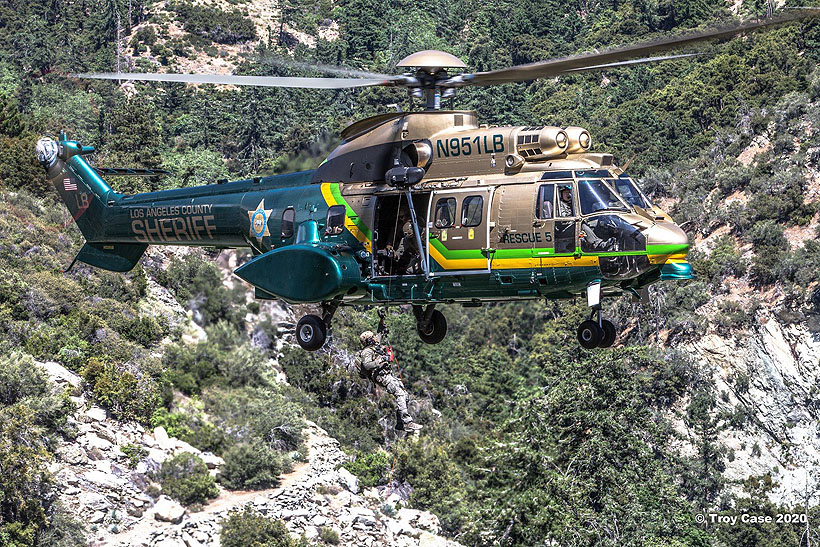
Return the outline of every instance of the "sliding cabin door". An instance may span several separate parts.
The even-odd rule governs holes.
[[[488,248],[490,225],[489,211],[493,193],[492,186],[466,189],[434,191],[431,196],[427,227],[427,257],[429,270],[432,276],[489,272],[490,255]]]

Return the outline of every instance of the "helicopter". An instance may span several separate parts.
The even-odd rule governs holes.
[[[540,125],[497,127],[480,124],[475,111],[443,110],[440,102],[465,86],[487,86],[687,57],[697,53],[650,55],[684,46],[729,37],[817,15],[819,10],[799,9],[778,17],[638,43],[628,46],[484,72],[451,74],[448,69],[466,69],[463,61],[446,52],[426,49],[403,58],[397,66],[409,71],[401,75],[368,74],[361,78],[109,73],[74,74],[78,78],[334,89],[375,86],[404,87],[425,103],[424,111],[384,113],[354,122],[341,132],[342,142],[316,170],[129,195],[118,193],[101,177],[109,175],[158,175],[153,170],[92,167],[85,157],[95,149],[71,140],[61,131],[57,140],[43,136],[36,145],[36,154],[86,240],[74,261],[119,273],[133,269],[149,245],[204,246],[218,248],[251,248],[252,258],[233,273],[254,287],[255,298],[321,304],[321,315],[305,314],[296,325],[296,341],[304,350],[315,351],[325,344],[334,314],[341,305],[411,305],[420,339],[434,345],[445,338],[447,319],[435,306],[446,303],[475,308],[489,302],[586,297],[591,316],[578,326],[577,339],[585,349],[611,347],[617,338],[617,328],[603,316],[602,298],[624,295],[646,302],[650,285],[659,281],[693,279],[692,266],[685,260],[690,244],[686,234],[607,153],[592,153],[592,135],[584,128]]]

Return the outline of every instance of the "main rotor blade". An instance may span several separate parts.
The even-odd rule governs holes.
[[[396,85],[392,79],[372,78],[337,78],[303,77],[249,76],[205,74],[168,74],[146,73],[82,73],[70,75],[79,78],[103,79],[112,80],[130,80],[189,83],[242,85],[275,87],[331,89],[339,89],[360,87]]]
[[[456,76],[441,83],[442,87],[458,87],[466,85],[484,86],[532,80],[539,78],[553,77],[565,72],[582,70],[620,62],[633,58],[707,41],[730,37],[738,34],[766,28],[820,15],[820,8],[802,8],[771,19],[715,28],[668,38],[661,38],[612,49],[602,52],[596,52],[522,65],[491,71]]]
[[[681,54],[662,56],[648,57],[598,65],[571,69],[562,73],[602,70],[610,68],[614,68],[624,66],[669,60],[697,56],[701,55],[701,53],[689,53],[687,54]]]
[[[262,55],[258,55],[254,58],[256,62],[280,67],[291,68],[308,71],[313,71],[322,73],[348,77],[374,79],[392,79],[393,76],[340,66],[323,64],[313,64],[306,62],[283,57]]]

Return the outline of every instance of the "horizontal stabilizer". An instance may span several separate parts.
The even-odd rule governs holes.
[[[147,248],[148,244],[130,243],[86,243],[79,252],[76,259],[87,264],[110,271],[121,272],[126,272],[131,270],[137,263]]]
[[[154,176],[173,175],[173,173],[166,170],[134,168],[115,168],[96,167],[92,168],[100,175],[113,176]]]

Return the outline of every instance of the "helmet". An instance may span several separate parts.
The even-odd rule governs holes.
[[[362,332],[360,336],[360,341],[363,345],[367,345],[371,342],[372,342],[375,337],[374,333],[372,331],[368,330],[363,332]]]
[[[412,236],[414,232],[412,222],[408,221],[404,224],[403,229],[403,233],[407,236]]]

